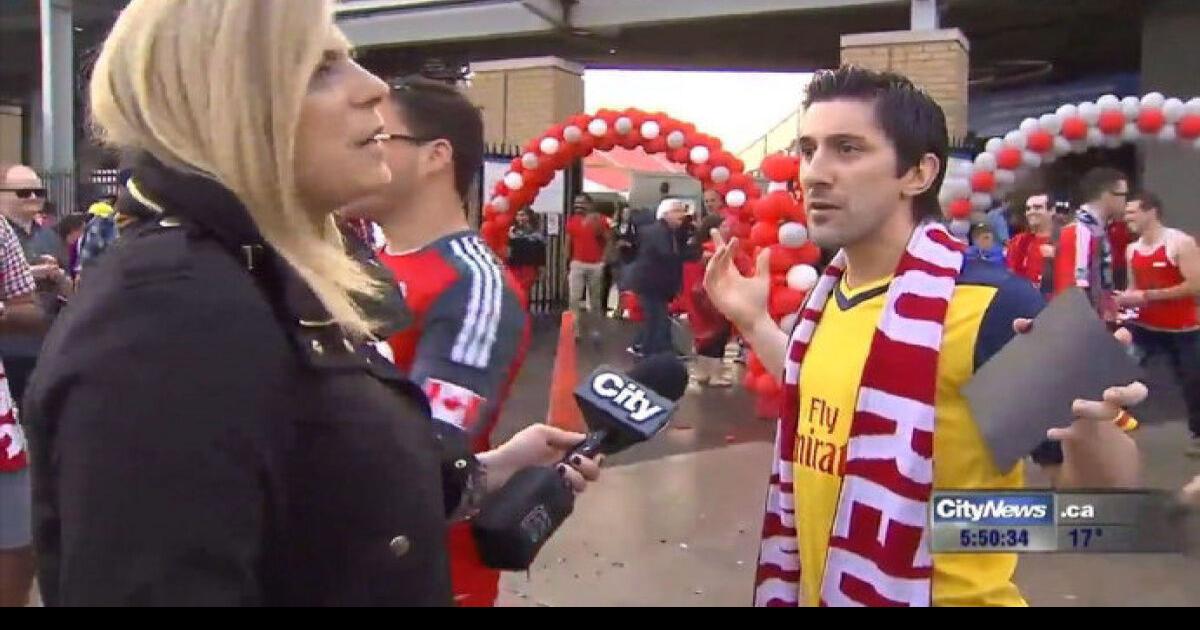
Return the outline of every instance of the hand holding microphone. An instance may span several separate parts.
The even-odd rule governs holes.
[[[572,462],[575,457],[590,459],[615,453],[651,438],[665,427],[687,385],[687,369],[672,355],[657,355],[642,361],[627,375],[603,366],[594,371],[574,392],[589,429],[589,435],[562,459],[563,463]],[[573,511],[575,494],[555,469],[547,466],[531,466],[518,471],[499,489],[486,498],[472,525],[480,556],[488,567],[505,570],[526,570],[543,545]]]

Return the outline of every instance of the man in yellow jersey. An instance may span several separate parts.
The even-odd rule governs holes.
[[[1016,555],[931,555],[926,524],[931,490],[1022,488],[1023,466],[998,471],[961,390],[976,371],[1043,307],[1043,299],[1029,283],[1001,267],[963,259],[962,248],[939,224],[938,196],[948,147],[945,119],[940,107],[903,77],[854,68],[817,73],[808,89],[799,143],[810,236],[821,247],[842,250],[811,295],[790,338],[768,316],[769,264],[764,255],[754,277],[744,278],[730,263],[736,242],[719,249],[707,271],[706,286],[716,306],[742,331],[768,369],[784,375],[785,395],[756,587],[756,605],[1024,605],[1013,579]],[[1130,487],[1138,483],[1137,445],[1111,422],[1121,409],[1145,398],[1145,386],[1134,384],[1104,392],[1104,401],[1077,401],[1072,410],[1063,409],[1065,428],[1051,430],[1032,460],[1050,468],[1059,487]]]

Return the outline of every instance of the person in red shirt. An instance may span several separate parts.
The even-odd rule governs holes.
[[[1008,266],[1013,273],[1027,279],[1036,287],[1042,289],[1043,293],[1049,293],[1049,283],[1043,282],[1047,275],[1047,262],[1054,259],[1054,239],[1056,228],[1048,194],[1042,192],[1029,196],[1026,202],[1026,218],[1030,230],[1016,235],[1009,242],[1006,257]]]
[[[598,340],[600,333],[592,319],[604,317],[606,297],[604,293],[604,255],[607,241],[612,231],[612,226],[608,219],[599,212],[591,196],[581,192],[574,200],[574,215],[567,221],[566,228],[571,250],[568,277],[569,306],[576,316],[576,340],[587,330],[592,340]],[[587,317],[583,308],[586,291],[591,317]]]
[[[386,159],[393,176],[384,192],[352,205],[345,214],[372,220],[381,226],[387,242],[376,257],[390,270],[402,291],[414,322],[378,348],[427,393],[433,419],[456,426],[467,434],[476,452],[487,451],[504,402],[524,360],[530,337],[529,320],[519,285],[477,233],[469,228],[464,210],[466,198],[482,162],[483,144],[482,122],[478,110],[451,85],[414,78],[392,88],[390,101],[380,108],[387,132]],[[482,565],[468,523],[455,523],[449,531],[451,574],[456,603],[470,607],[495,605],[500,573]]]
[[[1125,216],[1131,230],[1140,236],[1128,249],[1128,289],[1116,295],[1117,305],[1138,310],[1131,327],[1135,349],[1142,361],[1157,353],[1167,354],[1185,398],[1192,441],[1187,452],[1189,456],[1200,457],[1200,319],[1197,315],[1196,299],[1200,294],[1200,252],[1193,237],[1163,224],[1163,203],[1154,193],[1142,192],[1131,199],[1126,208]]]
[[[1112,261],[1113,285],[1116,290],[1123,290],[1127,288],[1128,271],[1127,266],[1127,250],[1134,238],[1123,216],[1112,218],[1106,228],[1106,235],[1110,244],[1112,253]]]
[[[1112,280],[1112,247],[1105,228],[1111,219],[1123,215],[1129,192],[1128,178],[1118,170],[1108,167],[1097,167],[1086,173],[1080,183],[1080,197],[1085,200],[1074,221],[1062,229],[1056,250],[1054,269],[1054,295],[1074,286],[1083,289],[1104,319],[1111,322],[1115,319],[1115,306],[1111,302]]]

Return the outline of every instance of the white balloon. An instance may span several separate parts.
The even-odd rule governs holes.
[[[1141,102],[1137,97],[1129,96],[1121,100],[1121,110],[1127,120],[1136,120],[1141,109]]]
[[[1008,186],[1015,184],[1017,174],[1012,171],[1003,169],[997,169],[994,174],[997,184]]]
[[[578,127],[574,125],[571,125],[564,128],[563,135],[564,139],[572,144],[580,142],[583,136],[583,131]]]
[[[668,134],[666,141],[669,148],[674,149],[680,148],[684,145],[686,138],[684,132],[677,130]]]
[[[1123,141],[1132,142],[1139,140],[1142,135],[1138,127],[1135,123],[1127,123],[1124,128],[1120,136]]]
[[[1150,92],[1150,93],[1143,95],[1139,102],[1143,106],[1151,108],[1160,108],[1164,106],[1166,100],[1164,95],[1158,92]]]
[[[806,292],[810,290],[817,284],[818,276],[816,269],[809,265],[801,264],[792,267],[786,274],[786,282],[788,287],[794,290]]]
[[[1097,104],[1089,102],[1079,104],[1078,111],[1079,116],[1085,120],[1088,124],[1093,126],[1098,123],[1101,111]]]
[[[1161,142],[1173,142],[1178,138],[1176,128],[1174,125],[1166,125],[1158,132],[1157,137]]]
[[[1005,139],[1006,143],[1020,149],[1024,149],[1026,145],[1026,137],[1024,133],[1020,131],[1013,131],[1006,134]]]
[[[953,236],[964,241],[969,237],[969,234],[971,223],[969,219],[953,219],[949,225],[949,230]]]
[[[1039,119],[1039,125],[1041,129],[1051,134],[1057,134],[1061,131],[1063,119],[1056,114],[1044,114]]]
[[[944,208],[948,208],[953,201],[960,197],[947,190],[944,185],[938,195],[939,204]]]
[[[1105,94],[1098,99],[1096,103],[1101,110],[1113,110],[1120,109],[1121,105],[1121,101],[1115,95],[1109,94]]]
[[[590,134],[596,137],[601,137],[607,134],[608,130],[608,124],[604,119],[596,118],[591,121],[588,125],[588,130]]]
[[[1188,100],[1185,104],[1185,112],[1189,115],[1200,115],[1200,97],[1196,97]]]
[[[547,137],[541,140],[539,147],[542,152],[547,155],[554,155],[559,151],[561,144],[557,138]]]
[[[957,198],[967,196],[971,191],[970,183],[967,179],[955,177],[953,178],[946,178],[943,182],[942,190],[946,191],[952,194],[953,198]]]
[[[732,174],[726,166],[718,166],[713,168],[710,174],[710,177],[713,182],[719,184],[726,182]]]
[[[999,153],[1004,147],[1004,141],[1000,138],[990,138],[985,145],[985,151],[992,154]]]
[[[539,164],[539,160],[537,155],[531,152],[527,152],[521,156],[521,164],[528,170],[533,170],[537,168]]]
[[[1057,135],[1054,139],[1054,152],[1059,156],[1068,154],[1072,149],[1071,142],[1065,138]]]
[[[745,192],[739,189],[735,189],[728,192],[725,199],[728,206],[735,208],[740,208],[747,202],[747,196]]]
[[[974,163],[962,160],[955,160],[950,163],[947,172],[947,177],[958,178],[969,178],[974,169]]]
[[[1105,140],[1104,134],[1097,128],[1089,128],[1087,133],[1086,142],[1088,146],[1099,146],[1103,144]]]
[[[792,313],[782,317],[779,324],[781,329],[786,333],[790,334],[793,330],[799,318],[799,313]]]
[[[492,207],[496,209],[496,212],[508,212],[508,197],[492,197]]]
[[[970,197],[970,202],[973,210],[982,212],[990,209],[993,203],[993,199],[991,195],[986,193],[973,193]]]
[[[614,123],[614,128],[619,135],[628,135],[633,129],[633,122],[629,117],[621,116]]]
[[[984,152],[976,156],[974,162],[976,168],[983,171],[993,171],[997,168],[996,156],[993,154]]]
[[[1167,122],[1173,124],[1183,117],[1186,111],[1184,103],[1179,98],[1169,98],[1163,104],[1162,109],[1165,118]]]
[[[521,174],[513,172],[509,172],[503,176],[503,182],[508,189],[514,191],[520,190],[524,184],[524,179]]]
[[[769,182],[767,188],[767,194],[779,191],[785,191],[789,190],[788,182]]]
[[[642,137],[649,140],[657,139],[661,131],[660,125],[655,121],[647,121],[642,124],[640,131]]]
[[[1034,169],[1042,165],[1043,159],[1041,155],[1035,152],[1029,151],[1024,151],[1022,159],[1023,164]]]
[[[1034,131],[1038,129],[1039,124],[1038,120],[1031,118],[1024,118],[1019,126],[1019,130],[1028,134],[1030,132]]]
[[[1073,104],[1065,104],[1056,109],[1056,114],[1063,119],[1073,117],[1079,114],[1079,110],[1077,106]]]
[[[709,150],[707,147],[698,145],[693,147],[690,152],[689,157],[692,163],[697,164],[705,164],[708,160],[710,156]]]
[[[808,242],[808,235],[807,228],[802,224],[798,222],[787,222],[780,226],[778,234],[778,239],[780,244],[786,247],[797,248],[801,247]]]

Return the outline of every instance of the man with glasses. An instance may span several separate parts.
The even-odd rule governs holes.
[[[410,380],[424,388],[434,418],[465,433],[476,453],[488,450],[502,406],[521,367],[529,344],[530,327],[519,284],[467,222],[466,207],[473,183],[482,169],[484,142],[480,111],[451,85],[414,77],[393,83],[390,100],[381,108],[385,132],[381,136],[392,180],[382,192],[342,210],[346,218],[371,220],[381,227],[387,244],[376,254],[398,283],[414,323],[388,339],[384,349]],[[492,606],[498,594],[499,573],[482,565],[468,525],[456,522],[449,531],[452,582],[457,605],[471,607]]]
[[[1111,294],[1114,287],[1112,247],[1105,229],[1109,222],[1123,217],[1130,184],[1126,175],[1112,167],[1097,167],[1087,172],[1079,184],[1079,197],[1083,202],[1073,221],[1061,231],[1054,268],[1054,291],[1056,295],[1071,287],[1082,288],[1105,321],[1115,322],[1116,308]]]
[[[0,363],[0,606],[26,606],[34,572],[31,525],[31,495],[27,453],[24,436],[4,368]],[[42,327],[42,316],[35,300],[35,283],[18,240],[7,221],[0,221],[0,333],[27,332]],[[0,165],[0,202],[4,211],[14,207],[33,206],[40,210],[45,191],[35,173],[24,167]]]

